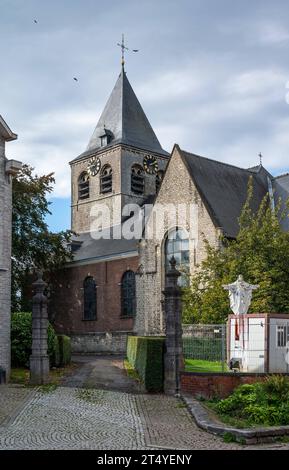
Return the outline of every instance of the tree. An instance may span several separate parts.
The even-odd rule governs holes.
[[[221,286],[235,281],[240,273],[246,281],[253,284],[259,284],[259,288],[254,293],[249,312],[265,312],[284,313],[289,312],[289,233],[283,231],[280,225],[281,218],[288,215],[280,209],[280,201],[275,209],[271,206],[269,195],[265,196],[259,207],[257,214],[253,212],[250,204],[253,192],[252,179],[248,186],[248,196],[239,219],[239,233],[235,240],[222,239],[222,249],[212,247],[206,242],[207,257],[201,264],[196,274],[191,278],[190,287],[186,288],[183,295],[184,309],[184,323],[215,323],[224,322],[230,312],[228,294]]]
[[[53,271],[61,267],[67,260],[71,259],[71,254],[68,248],[68,244],[71,238],[72,232],[68,230],[57,233],[52,233],[48,228],[45,218],[50,212],[49,207],[50,203],[47,199],[47,194],[52,192],[55,181],[53,173],[47,175],[39,176],[33,174],[34,169],[28,165],[23,165],[22,169],[14,180],[12,193],[13,201],[12,224],[12,311],[27,310],[30,306],[30,300],[26,294],[29,289],[31,282],[31,275],[35,269],[42,269],[46,271]]]

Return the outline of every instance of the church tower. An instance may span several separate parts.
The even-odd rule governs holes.
[[[122,70],[98,122],[85,151],[70,163],[72,175],[72,230],[78,233],[91,232],[91,210],[97,204],[105,204],[114,215],[114,219],[107,222],[110,226],[120,223],[122,208],[129,203],[142,204],[156,194],[169,158],[169,154],[163,150],[130,84],[122,64]]]

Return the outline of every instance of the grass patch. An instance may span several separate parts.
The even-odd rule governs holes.
[[[222,362],[218,361],[209,361],[198,359],[185,359],[185,371],[192,372],[213,372],[217,373],[219,372],[223,372],[222,367]],[[224,372],[228,372],[229,370],[226,364],[225,363]]]
[[[137,372],[126,358],[124,361],[124,368],[126,372],[128,377],[132,378],[132,379],[141,383],[142,383],[142,381],[138,373]]]
[[[76,364],[71,364],[61,368],[55,368],[51,369],[49,375],[50,379],[49,380],[49,384],[42,386],[43,387],[51,386],[55,386],[61,385],[62,380],[73,372],[76,368],[80,367]],[[19,368],[11,368],[10,383],[19,385],[30,386],[29,382],[30,378],[30,372],[28,368],[23,368],[17,367]]]
[[[26,386],[29,385],[29,379],[30,373],[28,369],[24,368],[12,368],[11,370],[10,379],[10,383],[24,385]]]
[[[79,389],[77,393],[77,397],[87,402],[95,404],[99,404],[104,401],[103,400],[106,392],[104,390],[84,389]]]
[[[44,385],[39,386],[39,391],[44,394],[52,393],[57,388],[57,384],[53,383],[49,383]]]

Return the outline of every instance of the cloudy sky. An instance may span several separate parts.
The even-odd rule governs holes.
[[[170,152],[175,142],[188,151],[244,167],[252,166],[258,163],[258,153],[262,151],[264,166],[275,175],[289,170],[289,2],[285,0],[141,0],[51,0],[46,2],[37,0],[0,0],[0,28],[1,60],[0,87],[0,113],[20,139],[8,145],[7,155],[33,165],[38,173],[55,171],[56,183],[52,201],[53,216],[48,219],[52,229],[70,228],[70,171],[68,162],[85,150],[90,136],[120,71],[120,50],[116,45],[124,32],[128,47],[140,49],[140,53],[127,55],[126,68],[128,77],[163,147]]]

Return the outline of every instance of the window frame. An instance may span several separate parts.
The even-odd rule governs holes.
[[[111,165],[107,164],[106,163],[102,169],[101,168],[100,179],[100,194],[107,194],[112,193],[113,179],[113,173]],[[104,173],[106,170],[110,170],[110,174],[105,176]],[[103,180],[105,179],[106,181]]]
[[[142,166],[138,164],[133,164],[131,168],[130,180],[130,184],[131,192],[136,195],[143,196],[145,192],[145,174],[144,170]],[[137,173],[136,175],[135,170],[137,170],[141,172],[139,176]]]
[[[85,321],[97,321],[97,285],[95,280],[93,276],[88,276],[84,279],[83,284],[83,309],[82,320]],[[93,281],[93,287],[94,291],[93,293],[95,297],[94,300],[94,314],[95,315],[91,316],[92,315],[86,316],[86,305],[87,301],[85,297],[86,295],[86,283],[89,281]]]
[[[134,271],[130,270],[128,270],[123,273],[120,286],[121,286],[121,318],[124,319],[131,318],[135,318],[136,316],[136,279]],[[133,313],[125,313],[123,308],[128,306],[126,305],[125,304],[125,300],[127,304],[127,302],[132,303],[132,309]],[[127,285],[125,285],[126,279],[129,276],[131,276],[133,280],[133,286],[128,285],[130,281],[129,278]],[[129,289],[133,288],[133,293],[130,297],[127,293]],[[128,295],[124,296],[124,291],[126,288],[126,294]]]
[[[90,178],[88,173],[86,172],[88,171],[84,171],[79,175],[78,180],[78,200],[82,200],[89,199],[90,197]],[[84,187],[87,187],[87,195],[83,196],[82,194],[81,196],[81,191],[84,192]],[[86,177],[86,181],[80,181],[85,177]]]

